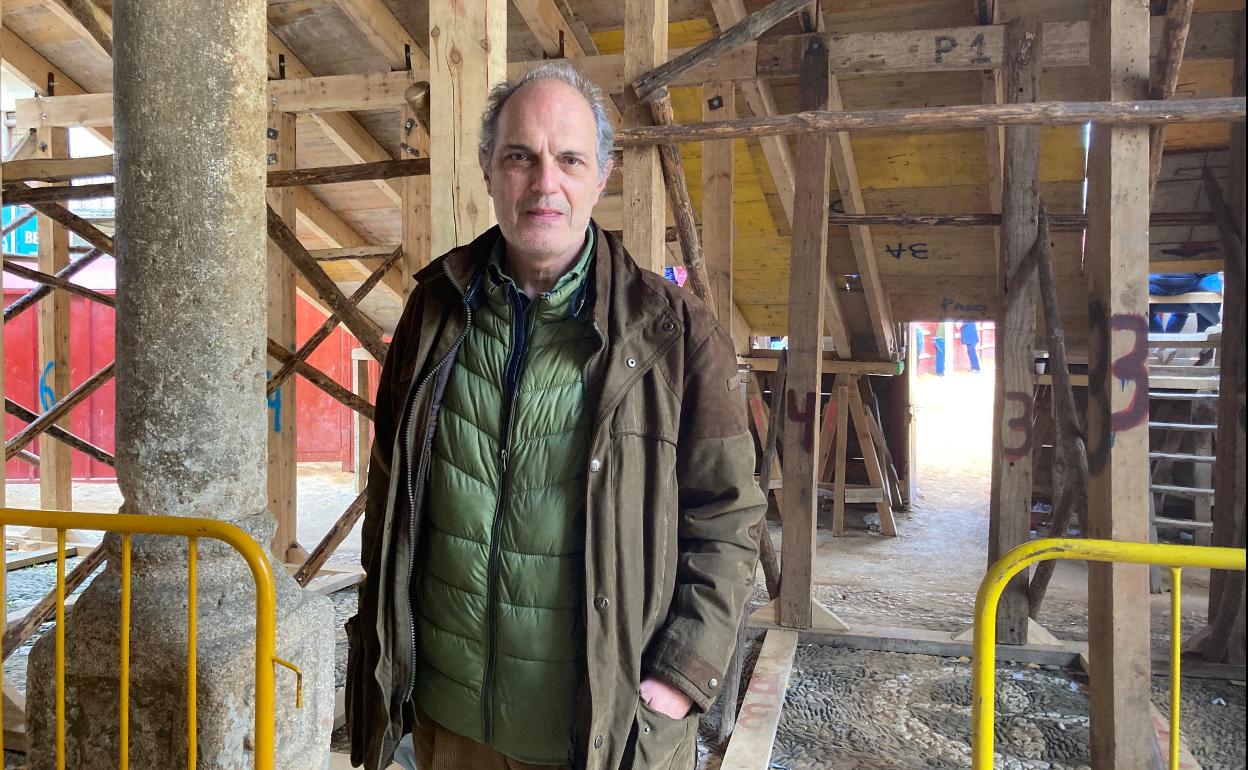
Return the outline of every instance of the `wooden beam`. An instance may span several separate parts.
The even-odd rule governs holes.
[[[3,163],[3,179],[7,182],[23,181],[62,182],[84,177],[111,175],[113,171],[113,157],[108,155],[83,158],[67,158],[61,159],[37,158]]]
[[[382,0],[335,0],[338,7],[368,39],[374,49],[383,56],[393,70],[405,70],[413,68],[428,69],[431,64],[423,49],[407,31]]]
[[[1194,0],[1170,0],[1165,19],[1165,27],[1161,50],[1157,57],[1157,76],[1150,91],[1150,98],[1160,100],[1171,99],[1176,92],[1181,64],[1190,30]],[[1149,182],[1150,202],[1154,196],[1157,180],[1160,174],[1166,133],[1165,125],[1150,126]]]
[[[6,460],[11,459],[22,449],[52,426],[66,418],[72,409],[83,401],[96,390],[111,380],[114,375],[114,363],[110,363],[98,371],[59,400],[52,404],[35,420],[27,425],[5,443]],[[41,458],[47,454],[47,447],[42,447]]]
[[[3,270],[25,279],[65,291],[71,294],[77,295],[109,307],[115,307],[115,301],[113,295],[105,295],[55,275],[51,275],[23,266],[12,259],[6,258],[3,262]]]
[[[45,0],[44,6],[63,22],[77,33],[79,37],[90,41],[96,49],[111,59],[113,43],[112,19],[91,0]]]
[[[374,416],[374,406],[367,401],[357,396],[339,384],[331,377],[305,362],[297,363],[296,373],[303,377],[340,403],[372,420]],[[267,345],[268,355],[283,363],[293,359],[294,354],[270,338]]]
[[[4,310],[3,321],[7,323],[35,304],[54,290],[51,285],[45,284],[30,290],[24,295],[8,305]],[[83,269],[105,253],[101,250],[95,249],[55,273],[53,277],[64,280]]]
[[[847,226],[860,225],[883,225],[893,227],[942,228],[949,227],[999,227],[1002,221],[1000,213],[940,214],[898,213],[862,214],[831,213],[829,217],[829,224]],[[1187,227],[1206,226],[1216,223],[1213,212],[1157,212],[1149,216],[1149,227]],[[1060,213],[1047,215],[1051,232],[1078,232],[1086,229],[1088,220],[1085,214]]]
[[[891,309],[885,296],[876,261],[876,251],[869,227],[854,225],[849,227],[849,234],[865,297],[870,321],[869,325],[878,355],[891,358],[897,353],[897,346],[894,337]],[[845,132],[835,132],[831,136],[832,164],[843,209],[847,214],[866,213],[850,135]],[[833,74],[830,78],[830,90],[829,109],[844,110],[838,79]]]
[[[1148,214],[1148,129],[1140,125],[1093,126],[1088,165],[1086,269],[1089,280],[1089,397],[1087,425],[1090,472],[1088,531],[1090,537],[1148,543],[1148,383],[1144,358],[1147,352]],[[1091,764],[1107,770],[1148,767],[1152,731],[1144,718],[1149,702],[1149,681],[1140,674],[1149,669],[1149,598],[1147,569],[1140,565],[1092,564],[1088,565],[1090,678]],[[1098,98],[1124,102],[1144,96],[1149,83],[1147,6],[1131,0],[1106,0],[1093,4],[1089,44],[1091,86]]]
[[[848,375],[848,399],[845,405],[852,420],[871,488],[881,490],[881,496],[875,500],[876,510],[880,520],[882,534],[891,537],[897,537],[896,526],[892,511],[885,468],[870,431],[870,424],[875,418],[867,413],[862,399],[857,375]]]
[[[705,259],[679,150],[675,145],[659,145],[658,150],[666,190],[676,224],[682,259],[687,270],[687,287],[710,307],[712,312],[716,312],[705,263]],[[673,124],[675,119],[669,96],[665,92],[660,96],[656,96],[648,102],[656,123],[663,124]]]
[[[49,83],[55,83],[55,93],[62,96],[82,95],[88,93],[76,81],[32,48],[7,27],[0,26],[0,48],[3,52],[3,60],[10,68],[13,73],[39,96],[49,96],[48,89]],[[92,133],[96,134],[107,146],[112,146],[111,118],[109,127],[92,128]]]
[[[648,100],[660,90],[674,83],[679,75],[691,71],[701,63],[712,60],[757,38],[807,4],[810,0],[773,0],[766,5],[700,45],[654,67],[650,70],[632,79],[631,87],[639,99]]]
[[[405,298],[414,287],[414,275],[432,261],[431,242],[432,225],[431,216],[432,181],[429,176],[413,177],[404,177],[400,184],[401,244],[403,255],[400,272],[400,288]],[[406,102],[401,111],[400,136],[402,140],[401,145],[411,154],[420,153],[428,156],[430,149],[430,137],[422,125],[415,105]]]
[[[45,411],[55,402],[71,392],[70,345],[70,297],[63,291],[53,293],[42,301],[37,308],[38,328],[38,392]],[[41,508],[53,510],[72,510],[72,477],[71,454],[68,447],[54,442],[42,442],[39,450],[40,502]],[[69,265],[69,232],[44,214],[38,218],[39,271],[52,275]],[[47,158],[65,158],[69,156],[68,131],[62,128],[44,128],[37,132],[37,144],[40,156]],[[59,423],[62,428],[69,429],[68,419]]]
[[[1217,457],[1214,469],[1214,500],[1212,545],[1243,548],[1246,542],[1245,505],[1248,489],[1245,478],[1246,444],[1245,427],[1241,417],[1244,413],[1246,396],[1245,343],[1245,235],[1248,231],[1245,210],[1245,132],[1243,124],[1232,127],[1228,180],[1224,197],[1216,184],[1205,183],[1211,191],[1218,191],[1217,198],[1224,198],[1219,221],[1224,243],[1234,246],[1235,252],[1226,254],[1225,270],[1226,282],[1223,299],[1223,331],[1219,354],[1221,389],[1217,407]],[[1213,572],[1210,579],[1209,624],[1193,641],[1192,646],[1208,661],[1243,665],[1245,661],[1245,577],[1243,573]],[[1233,73],[1233,93],[1242,95],[1245,91],[1244,15],[1241,10],[1237,25],[1240,37]]]
[[[276,519],[277,527],[271,543],[271,551],[285,561],[291,548],[297,548],[297,490],[295,388],[293,383],[268,394],[267,431],[267,484],[269,509]],[[269,338],[290,349],[296,345],[296,287],[294,266],[276,242],[269,240],[267,247],[267,333]],[[294,168],[296,160],[296,118],[292,113],[269,112],[267,150],[270,177]],[[273,187],[265,192],[267,204],[288,227],[294,228],[296,213],[294,190],[285,187]],[[267,373],[272,381],[272,373],[282,366],[270,359]]]
[[[734,141],[704,142],[702,149],[702,197],[703,245],[711,295],[721,326],[730,329],[734,305],[732,288],[734,225]],[[702,114],[704,119],[735,118],[735,88],[731,82],[714,82],[702,87]]]
[[[7,481],[5,464],[0,463],[0,507],[7,507]],[[6,359],[4,355],[4,336],[2,327],[0,327],[0,395],[4,394],[4,363]],[[7,595],[0,589],[0,628],[7,628]],[[0,542],[0,569],[5,569],[4,565],[7,551],[7,543]],[[5,39],[9,36],[0,37],[0,61],[4,60],[5,48]],[[8,163],[0,165],[0,186],[2,186]],[[0,297],[4,296],[4,275],[0,271]],[[3,3],[0,1],[0,27],[3,23]],[[0,715],[0,730],[6,728]],[[1,542],[5,539],[0,537]]]
[[[823,351],[822,356],[821,371],[825,374],[846,374],[880,376],[896,376],[904,373],[905,363],[900,361],[883,361],[838,359],[835,352]],[[767,372],[776,371],[778,359],[783,351],[778,351],[755,349],[747,355],[738,355],[738,367],[758,372]]]
[[[371,447],[370,422],[364,416],[357,413],[353,418],[353,472],[355,479],[357,492],[364,492],[367,485],[367,472]],[[363,348],[353,348],[352,353],[352,392],[364,400],[371,400],[370,363],[372,359]]]
[[[58,600],[58,589],[54,588],[30,609],[20,620],[5,628],[0,646],[5,660],[25,644],[43,623],[47,622],[56,611]],[[98,569],[105,563],[106,548],[96,547],[65,575],[63,587],[64,596],[69,596],[75,591]]]
[[[310,118],[330,141],[352,162],[361,163],[389,160],[391,156],[351,114],[343,112],[310,113]],[[268,52],[270,79],[286,78],[293,79],[310,78],[315,74],[269,29],[268,34]],[[384,179],[375,181],[376,186],[394,205],[399,203],[399,180]],[[280,55],[281,68],[277,67]]]
[[[1031,126],[1013,126],[1005,128],[1001,241],[998,282],[1005,309],[997,324],[996,359],[988,564],[993,564],[1012,548],[1029,540],[1032,481],[1032,431],[1035,322],[1037,309],[1037,282],[1033,270],[1021,275],[1019,268],[1036,240],[1039,205],[1039,129]],[[1007,25],[1007,66],[1004,72],[1005,94],[1008,105],[1033,103],[1040,93],[1041,26],[1035,21],[1017,18]],[[997,614],[997,635],[1002,644],[1026,644],[1028,639],[1027,575],[1021,573],[1005,587]]]
[[[810,628],[814,622],[813,573],[817,503],[819,440],[818,412],[820,407],[823,317],[825,310],[822,290],[826,268],[830,174],[830,143],[825,135],[809,134],[799,137],[795,154],[804,160],[797,177],[789,287],[790,326],[787,382],[785,392],[786,428],[783,432],[784,482],[785,491],[781,513],[783,531],[781,595],[777,603],[781,625],[791,628]],[[813,38],[805,54],[797,89],[801,109],[825,109],[830,98],[828,52],[821,39]],[[837,354],[846,355],[849,348],[842,349],[838,341]]]
[[[350,532],[363,514],[365,509],[366,493],[361,491],[313,550],[293,576],[304,587],[317,575],[328,559]]]
[[[43,435],[53,438],[111,467],[115,467],[115,457],[107,451],[56,425],[48,426]],[[38,414],[22,406],[11,399],[5,397],[5,412],[15,416],[27,423],[33,423],[39,418]]]
[[[281,367],[271,376],[266,389],[268,396],[272,398],[277,389],[293,375],[298,364],[306,360],[315,349],[328,337],[341,321],[340,315],[335,310],[299,347],[292,358],[282,363]],[[401,249],[396,248],[353,293],[347,300],[350,305],[358,307],[359,303],[365,298],[402,255]]]
[[[1143,100],[1115,102],[1038,102],[1027,104],[980,105],[835,112],[810,111],[778,116],[741,118],[718,122],[625,128],[617,133],[617,145],[626,149],[653,145],[724,139],[843,131],[919,133],[981,128],[992,125],[1021,126],[1049,126],[1093,124],[1107,126],[1140,126],[1158,123],[1175,124],[1218,122],[1242,123],[1245,118],[1245,100],[1242,96],[1166,101]]]
[[[665,262],[664,254],[665,216],[662,165],[658,150],[653,147],[624,148],[622,155],[623,194],[624,198],[623,241],[626,249],[642,267],[662,274]],[[624,14],[624,77],[631,79],[639,77],[668,59],[668,0],[626,0]],[[644,126],[652,122],[652,111],[631,90],[622,94],[621,105],[625,125]]]
[[[764,770],[771,766],[770,758],[784,703],[798,640],[798,633],[784,630],[768,630],[765,635],[741,709],[742,718],[732,734],[720,766],[722,770]],[[735,697],[724,705],[735,708]]]
[[[308,227],[316,233],[318,237],[336,247],[352,248],[372,245],[335,212],[306,188],[295,188],[295,201],[299,225]],[[365,280],[371,273],[371,269],[357,258],[322,263],[322,268],[336,282],[352,282]],[[392,273],[383,277],[381,288],[397,301],[401,302],[403,298],[403,285],[400,277]]]
[[[431,0],[429,6],[430,104],[443,106],[430,112],[430,145],[431,173],[439,182],[431,187],[431,254],[439,255],[480,235],[496,222],[478,158],[479,123],[490,88],[507,77],[507,0],[483,0],[465,5],[457,0]]]
[[[293,231],[270,205],[268,211],[268,235],[281,249],[327,305],[340,316],[344,324],[360,342],[378,360],[384,359],[386,346],[382,340],[380,330],[375,323],[350,303],[330,278],[296,238]]]
[[[346,183],[414,176],[427,176],[429,172],[429,159],[383,160],[382,161],[300,169],[270,170],[267,176],[267,188],[275,188]],[[31,205],[38,203],[76,199],[87,199],[113,196],[115,187],[111,181],[98,184],[34,188],[24,185],[4,192],[5,205]]]

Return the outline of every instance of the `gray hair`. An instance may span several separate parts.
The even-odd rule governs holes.
[[[499,119],[503,106],[522,86],[540,80],[556,80],[571,86],[587,101],[595,121],[597,140],[596,156],[600,175],[605,174],[614,143],[615,129],[607,114],[607,97],[601,88],[568,62],[544,62],[530,70],[518,79],[496,85],[490,92],[482,119],[479,147],[479,161],[482,169],[488,169],[496,145]]]

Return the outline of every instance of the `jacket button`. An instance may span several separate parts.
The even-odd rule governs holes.
[[[631,368],[635,368],[637,366],[637,362],[635,358],[627,358],[626,363],[627,367]]]
[[[711,678],[708,683],[709,687],[713,689],[718,687],[719,681],[715,678]]]
[[[589,468],[591,472],[595,473],[600,471],[601,467],[601,463],[599,459],[595,458],[591,460]]]
[[[675,324],[669,321],[662,323],[662,329],[669,332],[675,329]]]
[[[605,609],[609,603],[607,599],[602,596],[598,596],[594,602],[595,608],[601,610]]]
[[[595,749],[600,749],[603,743],[603,739],[601,735],[597,735],[594,740],[594,745]]]
[[[643,726],[643,732],[648,735],[651,731],[651,727],[648,723]]]

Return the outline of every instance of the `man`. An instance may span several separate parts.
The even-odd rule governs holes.
[[[613,135],[602,92],[569,67],[549,64],[493,91],[483,121],[479,156],[499,225],[423,269],[396,331],[380,380],[362,547],[366,571],[357,616],[348,622],[347,712],[353,764],[383,769],[407,733],[420,770],[561,767],[604,769],[693,768],[697,718],[717,697],[752,581],[764,500],[753,478],[754,457],[731,341],[702,304],[663,278],[638,268],[616,239],[589,221],[610,172]]]
[[[977,325],[974,321],[963,321],[960,327],[960,338],[967,351],[968,359],[971,372],[980,372],[980,364],[978,356],[977,349],[979,342],[979,337]]]

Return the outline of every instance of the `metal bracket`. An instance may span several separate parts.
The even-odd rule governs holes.
[[[708,109],[717,110],[723,108],[724,104],[722,96],[717,95],[707,100]]]
[[[278,157],[277,153],[269,153],[266,157],[266,161],[267,165],[276,165],[278,162]]]
[[[274,140],[278,139],[279,133],[278,129],[269,126],[266,130],[266,138],[269,140]]]

